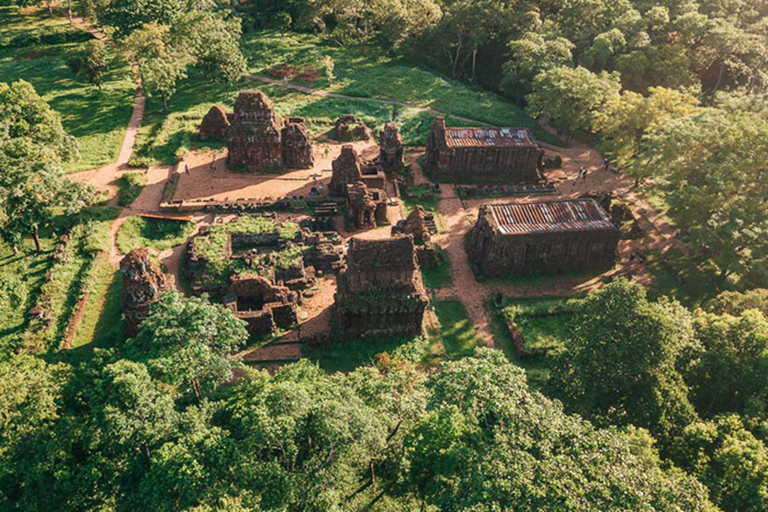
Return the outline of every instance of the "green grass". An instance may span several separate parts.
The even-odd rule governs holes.
[[[126,254],[134,249],[141,248],[153,249],[159,252],[176,246],[186,242],[194,229],[194,223],[155,219],[149,219],[136,216],[127,219],[120,227],[117,233],[116,244],[121,253]]]
[[[477,346],[482,346],[482,341],[477,334],[474,325],[468,315],[466,310],[460,301],[454,300],[434,301],[434,307],[440,326],[440,333],[447,358],[456,358],[471,355]]]
[[[521,299],[509,299],[505,301],[504,314],[515,322],[528,348],[555,347],[563,346],[569,335],[569,323],[571,315],[567,314],[552,316],[535,316],[538,314],[567,309],[567,304],[569,299],[560,297],[536,297]]]
[[[426,288],[445,288],[453,286],[453,281],[451,271],[450,263],[446,255],[444,257],[443,261],[436,269],[430,269],[422,268],[421,271],[424,284]]]
[[[358,97],[394,100],[434,109],[452,115],[465,117],[484,123],[501,126],[525,126],[533,129],[537,136],[543,140],[552,141],[552,137],[543,130],[517,106],[496,95],[457,80],[453,80],[404,60],[389,57],[379,48],[373,45],[367,45],[362,53],[356,48],[332,46],[315,34],[281,33],[271,30],[251,32],[244,37],[244,48],[253,73],[265,74],[270,69],[281,64],[321,70],[323,56],[331,56],[334,61],[334,74],[336,78],[330,88],[325,76],[313,83],[296,82],[308,87],[329,89],[334,92]],[[395,107],[395,117],[400,107]]]
[[[67,163],[64,168],[69,172],[99,167],[114,161],[117,157],[132,110],[134,94],[130,70],[125,63],[116,62],[105,77],[102,91],[75,77],[66,65],[67,58],[72,54],[83,50],[85,43],[44,44],[15,48],[0,48],[0,80],[6,82],[22,79],[31,83],[42,97],[61,115],[64,128],[78,139],[81,157],[78,161]],[[24,34],[49,34],[53,32],[78,31],[62,16],[49,17],[41,10],[29,9],[20,14],[14,7],[0,7],[0,42]],[[117,51],[109,48],[111,57],[117,57]]]
[[[140,171],[132,171],[124,174],[117,180],[118,190],[118,201],[120,206],[128,206],[132,204],[140,194],[142,190],[148,181],[146,175]]]
[[[359,367],[372,365],[376,363],[378,354],[386,353],[393,357],[423,366],[430,366],[434,357],[433,348],[427,338],[419,336],[414,338],[395,338],[376,340],[359,340],[340,343],[333,343],[324,347],[306,348],[304,350],[306,356],[320,365],[326,372],[349,372]]]
[[[654,285],[652,296],[665,295],[674,297],[686,306],[693,308],[716,296],[720,291],[716,285],[713,276],[699,269],[691,258],[686,256],[678,249],[674,247],[664,253],[652,252],[646,256],[646,266],[654,277]]]

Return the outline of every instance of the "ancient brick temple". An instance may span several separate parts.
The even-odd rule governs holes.
[[[418,269],[415,244],[410,236],[379,240],[363,240],[354,238],[350,240],[347,258],[347,269],[340,275],[335,300],[335,325],[342,338],[389,337],[419,335],[422,331],[422,321],[428,302]]]
[[[297,313],[298,294],[286,287],[276,285],[266,278],[259,275],[244,274],[233,277],[230,287],[224,298],[224,305],[235,313],[237,317],[246,322],[246,329],[251,337],[255,339],[274,333],[279,329],[289,329],[298,322]]]
[[[387,208],[387,194],[381,189],[369,189],[366,184],[362,182],[347,185],[346,203],[346,214],[345,219],[347,228],[366,229],[389,224]]]
[[[148,250],[144,248],[131,250],[121,261],[120,268],[123,280],[123,295],[121,303],[127,326],[127,335],[130,339],[138,334],[140,325],[148,316],[150,304],[158,300],[161,294],[173,286],[173,281],[166,275],[150,260]]]
[[[543,152],[528,128],[446,128],[444,118],[440,117],[434,122],[426,143],[426,167],[433,173],[433,177],[437,182],[460,183],[534,183],[541,179],[538,171],[543,157]]]
[[[395,171],[400,170],[403,166],[403,154],[404,146],[402,138],[399,133],[399,127],[395,122],[385,124],[384,129],[379,134],[379,144],[380,148],[379,161],[382,168],[386,171]]]
[[[620,233],[599,205],[592,198],[521,204],[487,205],[481,207],[478,219],[470,234],[469,255],[472,262],[484,276],[495,276],[510,274],[523,274],[535,271],[557,272],[590,269],[606,269],[614,266]]]
[[[348,229],[359,229],[370,228],[389,224],[387,213],[387,203],[388,197],[384,189],[386,178],[384,174],[359,157],[352,145],[344,145],[339,156],[332,162],[332,177],[329,186],[329,192],[331,196],[345,198],[346,208],[346,214],[345,218]],[[374,174],[364,174],[370,171]]]
[[[212,106],[204,117],[199,129],[199,135],[201,140],[226,140],[228,134],[230,123],[227,113],[221,106]]]
[[[303,118],[293,117],[283,118],[276,115],[272,102],[262,91],[241,91],[235,101],[234,112],[228,132],[227,146],[229,150],[228,163],[233,166],[238,166],[252,172],[260,172],[286,168],[310,168],[314,162],[312,141],[305,127]]]
[[[332,163],[332,177],[329,186],[329,192],[331,196],[342,197],[346,196],[347,185],[352,184],[356,184],[362,180],[362,170],[365,164],[351,145],[343,145],[340,154]]]

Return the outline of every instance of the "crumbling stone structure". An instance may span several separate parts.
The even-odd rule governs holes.
[[[402,138],[399,133],[399,127],[395,122],[385,124],[384,129],[379,134],[379,144],[380,148],[379,161],[382,168],[386,171],[399,171],[403,166],[403,156],[404,146]]]
[[[221,106],[213,106],[203,118],[199,131],[200,140],[226,140],[229,131],[230,123],[226,112]]]
[[[302,118],[292,117],[284,119],[276,115],[272,102],[262,91],[241,91],[235,102],[234,114],[229,131],[227,144],[229,152],[228,161],[229,165],[240,166],[251,172],[260,172],[289,167],[308,168],[314,164],[313,145]]]
[[[540,180],[539,170],[544,154],[528,128],[447,128],[444,118],[440,117],[434,122],[426,143],[426,166],[433,174],[434,179],[439,182],[460,183],[534,183]]]
[[[342,197],[346,196],[347,185],[354,184],[362,181],[362,171],[364,164],[362,160],[357,154],[352,145],[343,145],[339,156],[332,163],[332,177],[329,186],[329,192],[331,196]]]
[[[140,325],[148,316],[150,304],[158,300],[161,295],[173,285],[172,281],[150,260],[148,250],[144,248],[131,250],[122,260],[120,266],[124,287],[121,305],[127,326],[127,335],[130,339],[138,334]]]
[[[224,305],[233,312],[235,316],[245,321],[247,330],[252,339],[257,339],[275,333],[279,329],[288,329],[298,322],[297,311],[298,294],[286,287],[275,285],[263,276],[250,274],[232,276],[231,284],[224,298]]]
[[[581,199],[523,204],[487,205],[481,207],[478,220],[470,233],[469,256],[476,268],[485,276],[496,276],[508,274],[523,274],[535,271],[561,272],[566,271],[604,269],[612,267],[615,262],[620,232],[611,222],[604,210],[591,197]]]
[[[359,183],[347,185],[346,210],[346,223],[349,228],[366,229],[389,224],[387,212],[387,197],[385,192],[381,189],[369,189],[364,183],[360,182]]]
[[[347,256],[347,270],[341,274],[335,299],[335,325],[341,337],[346,339],[354,338],[408,336],[421,334],[423,318],[428,302],[418,269],[415,245],[411,236],[380,240],[351,239]]]
[[[370,136],[370,131],[366,124],[361,120],[358,121],[354,115],[350,114],[345,114],[338,118],[335,124],[334,133],[336,140],[344,142],[359,140],[368,140]]]
[[[428,214],[421,205],[416,205],[413,211],[409,214],[407,218],[398,222],[392,229],[392,237],[400,234],[411,235],[416,242],[424,243],[429,241],[431,237],[429,226],[427,219]]]

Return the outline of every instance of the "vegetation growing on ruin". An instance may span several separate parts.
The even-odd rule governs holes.
[[[134,216],[127,219],[120,227],[117,234],[116,244],[121,253],[126,254],[135,248],[146,247],[159,252],[179,245],[186,242],[194,229],[194,223],[156,219],[151,219]]]
[[[129,206],[134,202],[141,192],[143,188],[147,183],[146,175],[142,172],[138,171],[133,171],[125,173],[121,176],[117,183],[118,187],[118,202],[120,206]]]

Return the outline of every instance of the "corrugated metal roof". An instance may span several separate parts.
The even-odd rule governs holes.
[[[602,229],[615,229],[607,215],[593,199],[582,199],[521,204],[492,205],[488,207],[499,227],[500,233],[505,234],[536,233],[558,231],[580,231]]]
[[[531,132],[526,128],[446,128],[446,140],[449,147],[523,147],[535,145]]]

